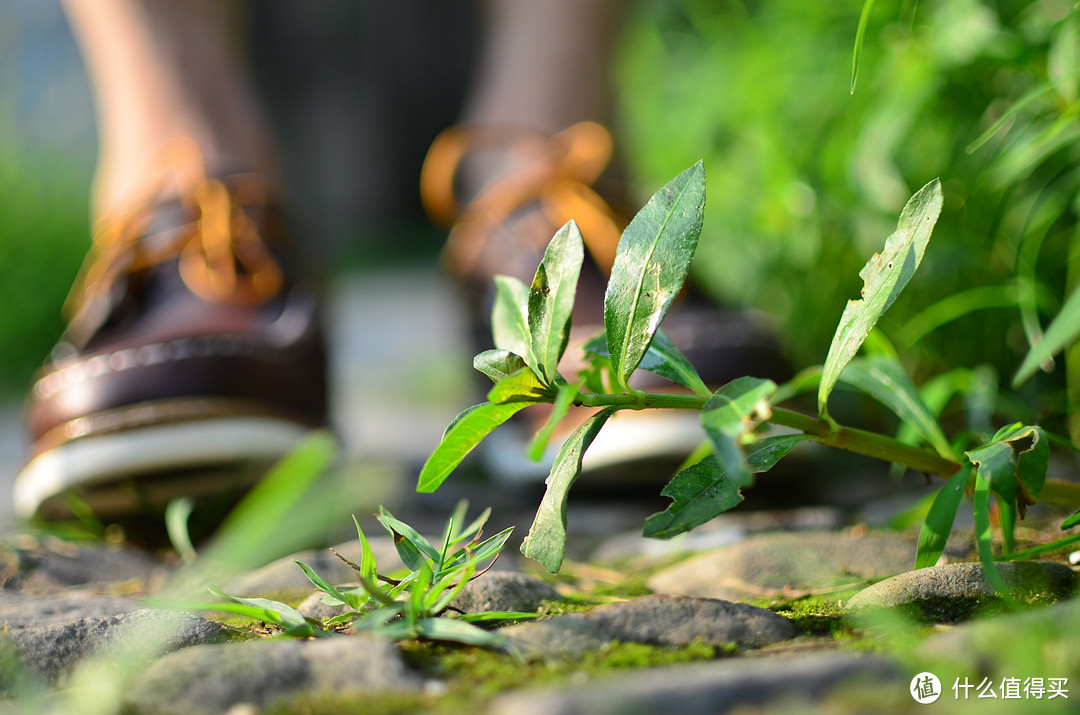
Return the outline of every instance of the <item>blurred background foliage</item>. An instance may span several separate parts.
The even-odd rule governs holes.
[[[977,368],[1007,384],[1041,328],[1057,311],[1075,277],[1080,154],[1077,91],[1080,46],[1077,13],[1071,0],[1008,1],[940,0],[929,2],[879,0],[870,12],[855,93],[850,92],[852,53],[862,3],[809,3],[798,0],[644,0],[623,39],[618,76],[627,158],[639,187],[656,186],[698,158],[705,157],[709,192],[703,236],[695,266],[698,280],[722,301],[753,306],[770,316],[796,367],[821,363],[845,300],[859,296],[859,269],[888,237],[907,198],[935,175],[942,177],[946,204],[920,271],[879,326],[920,381],[952,368]],[[1022,386],[1024,400],[1002,403],[1010,418],[1052,419],[1066,413],[1064,369],[1058,369]],[[1002,118],[1006,121],[979,146],[975,141]]]
[[[853,48],[862,2],[811,3],[800,0],[638,0],[629,4],[617,65],[620,141],[638,196],[645,196],[699,158],[705,158],[709,193],[704,231],[695,269],[698,280],[716,299],[761,310],[774,326],[796,368],[821,363],[844,302],[860,292],[859,269],[890,233],[907,198],[935,175],[942,178],[947,203],[921,269],[880,326],[920,382],[954,368],[977,368],[980,385],[1008,384],[1021,360],[1077,280],[1080,171],[1080,22],[1072,0],[877,0],[869,16],[855,92],[850,91]],[[58,309],[87,245],[86,203],[90,153],[23,142],[22,128],[0,121],[0,394],[17,397],[61,329]],[[1052,422],[1068,413],[1067,372],[1061,364],[1021,386],[1020,399],[998,403],[1005,417]],[[442,99],[439,126],[457,109]],[[14,43],[10,32],[0,32],[0,50]],[[0,51],[0,62],[9,68],[11,53]],[[437,126],[416,141],[422,149]],[[415,227],[415,214],[401,222]]]

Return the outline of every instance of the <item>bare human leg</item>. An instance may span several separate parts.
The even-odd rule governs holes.
[[[161,177],[153,176],[163,148],[180,136],[195,141],[210,172],[243,170],[267,173],[273,169],[272,142],[244,64],[242,42],[242,4],[229,0],[64,0],[64,7],[88,67],[95,91],[100,142],[92,212],[98,217],[120,210],[133,200],[144,199],[145,186]]]

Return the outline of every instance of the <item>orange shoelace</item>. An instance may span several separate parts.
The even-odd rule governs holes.
[[[623,225],[607,203],[591,188],[612,159],[613,141],[605,127],[593,122],[580,122],[553,136],[546,135],[518,127],[464,125],[448,128],[437,137],[430,148],[421,172],[421,199],[432,220],[455,227],[447,243],[445,255],[454,270],[467,275],[485,248],[486,238],[523,206],[536,201],[552,225],[558,227],[573,219],[579,224],[586,245],[598,265],[606,272],[610,271]],[[478,149],[503,147],[519,153],[526,160],[485,188],[463,208],[455,193],[455,182],[463,160],[468,153]]]
[[[163,177],[145,199],[122,213],[104,217],[96,222],[92,247],[64,307],[65,316],[72,319],[98,296],[108,291],[117,279],[177,259],[181,278],[190,290],[205,300],[250,305],[265,301],[277,294],[282,284],[282,271],[244,207],[266,207],[270,201],[270,188],[265,177],[258,174],[240,174],[229,176],[228,183],[206,176],[200,151],[193,141],[180,138],[163,152]],[[164,189],[172,183],[175,195],[191,219],[188,223],[171,228],[151,241],[145,240],[161,197],[172,193]]]

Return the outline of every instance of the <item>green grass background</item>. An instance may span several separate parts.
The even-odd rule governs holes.
[[[920,272],[881,323],[882,334],[897,344],[907,365],[920,381],[955,367],[975,369],[1006,385],[1039,330],[1056,313],[1075,280],[1080,161],[1078,83],[1080,23],[1071,0],[1028,2],[878,0],[869,18],[856,91],[850,94],[852,50],[863,2],[809,3],[798,0],[640,0],[630,5],[617,60],[618,135],[638,195],[646,196],[699,158],[705,158],[709,193],[704,231],[694,269],[699,283],[724,303],[751,306],[767,315],[796,366],[820,363],[845,300],[859,295],[859,269],[890,232],[907,197],[934,176],[942,177],[947,204]],[[86,207],[91,148],[81,152],[25,142],[18,124],[0,121],[0,395],[17,397],[63,327],[57,312],[87,245]],[[998,409],[1015,418],[1055,420],[1070,412],[1065,370],[1060,368],[1023,386],[1018,400],[998,400]],[[1051,82],[1054,87],[1020,106],[1008,124],[974,152],[967,147],[1030,92]],[[975,291],[941,324],[920,312],[966,291]],[[908,336],[926,335],[910,346]]]

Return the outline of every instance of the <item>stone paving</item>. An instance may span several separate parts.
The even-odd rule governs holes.
[[[674,541],[643,540],[640,523],[664,501],[639,501],[601,486],[569,503],[571,553],[561,578],[542,580],[538,568],[515,553],[540,496],[535,487],[487,485],[454,480],[424,501],[407,496],[416,468],[449,420],[473,395],[463,324],[451,287],[429,267],[341,280],[331,288],[329,307],[335,423],[351,462],[377,467],[388,481],[366,496],[394,504],[394,512],[427,533],[435,532],[458,496],[495,507],[492,528],[520,527],[494,571],[469,586],[455,605],[463,611],[523,610],[547,615],[501,629],[514,655],[496,655],[503,667],[546,676],[487,693],[431,661],[417,663],[417,649],[364,634],[303,641],[266,638],[272,632],[203,615],[154,610],[145,599],[169,592],[177,572],[175,557],[96,542],[80,544],[18,530],[0,498],[0,614],[0,711],[82,711],[87,692],[100,692],[97,712],[164,713],[353,712],[454,711],[465,700],[480,713],[537,713],[908,712],[919,706],[908,693],[915,673],[935,668],[942,677],[942,699],[954,699],[953,681],[1009,676],[1021,656],[1029,669],[1016,677],[1080,680],[1080,645],[1060,634],[1080,631],[1076,569],[1062,563],[1008,564],[1002,574],[1037,609],[1013,615],[994,593],[962,537],[953,540],[940,566],[911,573],[917,534],[876,528],[926,490],[917,479],[915,492],[883,490],[877,502],[791,509],[759,504],[757,509],[737,509]],[[309,618],[331,618],[292,559],[302,560],[332,582],[349,582],[353,572],[324,548],[288,556],[250,573],[233,573],[216,584],[232,595],[289,599]],[[16,409],[0,412],[0,477],[11,477],[22,452]],[[372,541],[380,565],[397,560],[391,540]],[[643,661],[610,666],[627,647],[647,648]],[[356,541],[338,545],[343,556],[359,561]],[[1052,709],[1064,699],[1026,703]],[[690,660],[672,665],[657,653]],[[434,370],[425,355],[440,356]],[[960,518],[957,533],[971,527]]]
[[[1007,580],[1025,584],[1037,609],[968,621],[971,599],[995,599],[979,566],[962,561],[912,573],[891,554],[911,549],[911,534],[861,529],[801,530],[751,533],[739,541],[661,563],[645,552],[614,564],[592,561],[607,544],[573,544],[566,578],[545,582],[536,568],[508,551],[497,570],[472,583],[453,605],[465,613],[496,608],[548,614],[499,629],[507,643],[493,654],[507,668],[563,668],[566,678],[468,696],[481,713],[720,713],[751,707],[780,712],[835,712],[836,703],[870,697],[875,712],[906,712],[917,704],[905,692],[918,671],[951,667],[971,679],[993,673],[1005,637],[1016,647],[1057,653],[1029,662],[1040,677],[1080,681],[1080,647],[1073,637],[1059,638],[1080,625],[1077,571],[1061,563],[1031,562],[1003,568]],[[370,712],[444,711],[440,697],[461,697],[458,676],[417,664],[416,645],[404,648],[366,633],[311,640],[268,638],[271,629],[215,620],[215,615],[156,610],[144,599],[170,591],[176,560],[129,547],[22,535],[7,537],[0,552],[1,686],[14,713],[37,697],[65,712],[92,683],[113,682],[118,706],[131,713],[317,712],[331,700],[346,711],[362,702]],[[302,600],[312,590],[292,560],[301,559],[332,581],[348,581],[350,570],[324,549],[290,556],[223,584],[230,594]],[[576,666],[619,653],[628,644],[641,644],[663,653],[698,653],[681,664],[626,663],[599,674]],[[721,576],[769,596],[733,600],[696,595],[697,583]],[[937,603],[896,626],[868,615],[876,606],[899,618],[896,605],[913,601]],[[380,570],[392,568],[396,552],[389,536],[371,538]],[[792,543],[808,543],[821,558],[811,571],[789,557]],[[643,594],[604,595],[594,584],[603,581]],[[916,631],[921,644],[899,649],[888,640]],[[332,617],[309,599],[298,608],[309,618]],[[648,576],[668,594],[644,594],[639,582]],[[360,558],[356,540],[336,547],[349,560]],[[733,527],[748,519],[736,514],[719,518]],[[698,582],[683,578],[689,564],[697,564]],[[942,665],[943,654],[950,654],[959,665]],[[838,605],[822,615],[822,603]]]

